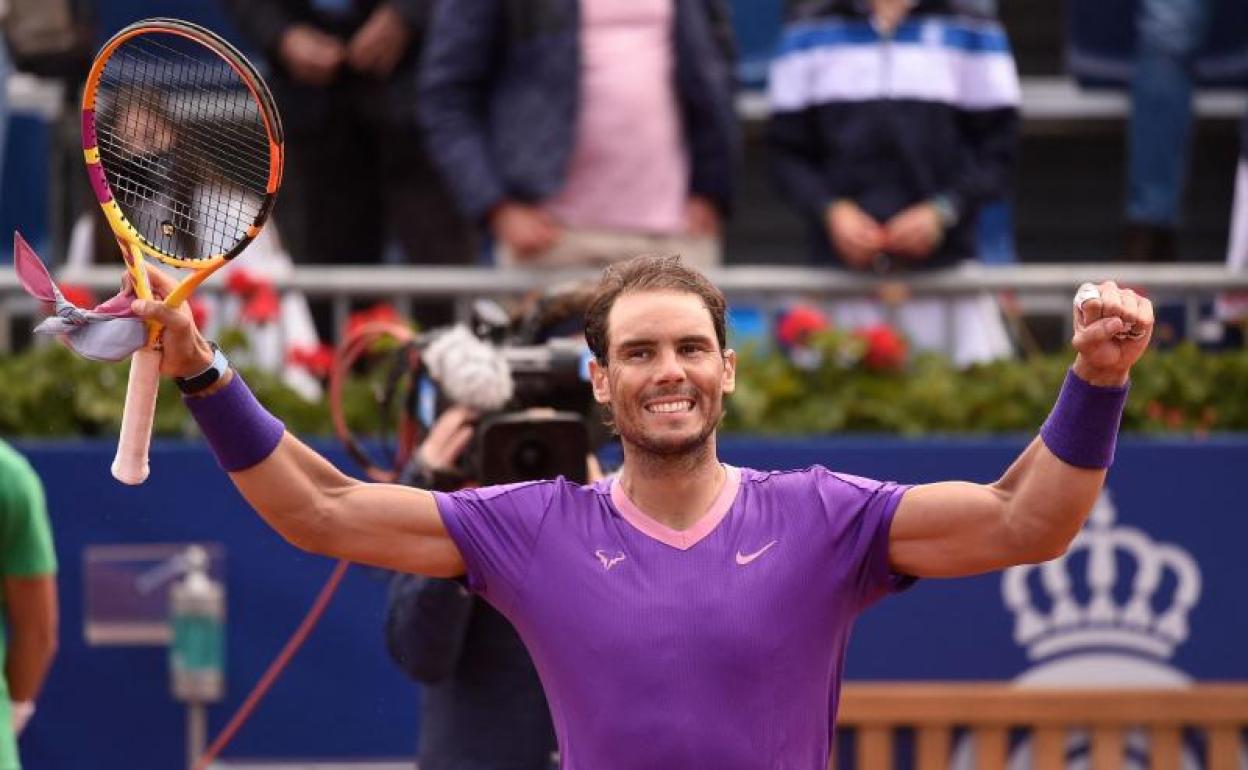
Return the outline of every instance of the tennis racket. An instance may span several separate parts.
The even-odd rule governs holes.
[[[256,237],[271,211],[283,172],[283,140],[280,120],[273,98],[256,70],[237,49],[208,29],[179,20],[158,18],[132,23],[111,38],[96,57],[87,78],[82,105],[82,141],[89,180],[117,241],[137,297],[152,299],[146,259],[192,270],[163,301],[176,308],[211,274],[239,254]],[[148,345],[133,353],[117,454],[112,466],[113,476],[127,484],[139,484],[148,476],[148,452],[159,379],[159,324],[149,323]]]

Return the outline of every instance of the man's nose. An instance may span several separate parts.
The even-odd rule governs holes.
[[[656,381],[662,382],[683,381],[686,377],[686,372],[678,354],[674,349],[664,349],[657,352],[656,367]]]

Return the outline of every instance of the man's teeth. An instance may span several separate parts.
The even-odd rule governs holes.
[[[691,410],[693,407],[693,402],[689,400],[683,401],[666,402],[647,406],[647,411],[662,413],[672,413]]]

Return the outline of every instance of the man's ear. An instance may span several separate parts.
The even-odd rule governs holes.
[[[591,384],[595,401],[601,404],[610,404],[610,393],[607,368],[599,363],[596,357],[589,360],[589,369]]]
[[[735,377],[737,361],[737,356],[734,350],[730,349],[726,349],[723,354],[724,362],[724,371],[721,384],[723,393],[728,394],[735,391]]]

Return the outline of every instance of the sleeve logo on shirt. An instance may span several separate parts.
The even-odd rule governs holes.
[[[744,554],[739,550],[736,554],[735,559],[737,564],[741,566],[747,565],[756,560],[772,547],[777,544],[778,540],[773,540],[752,553]]]
[[[593,552],[602,565],[605,571],[608,571],[618,564],[626,559],[625,553],[617,551],[613,554],[601,549],[599,549]]]

